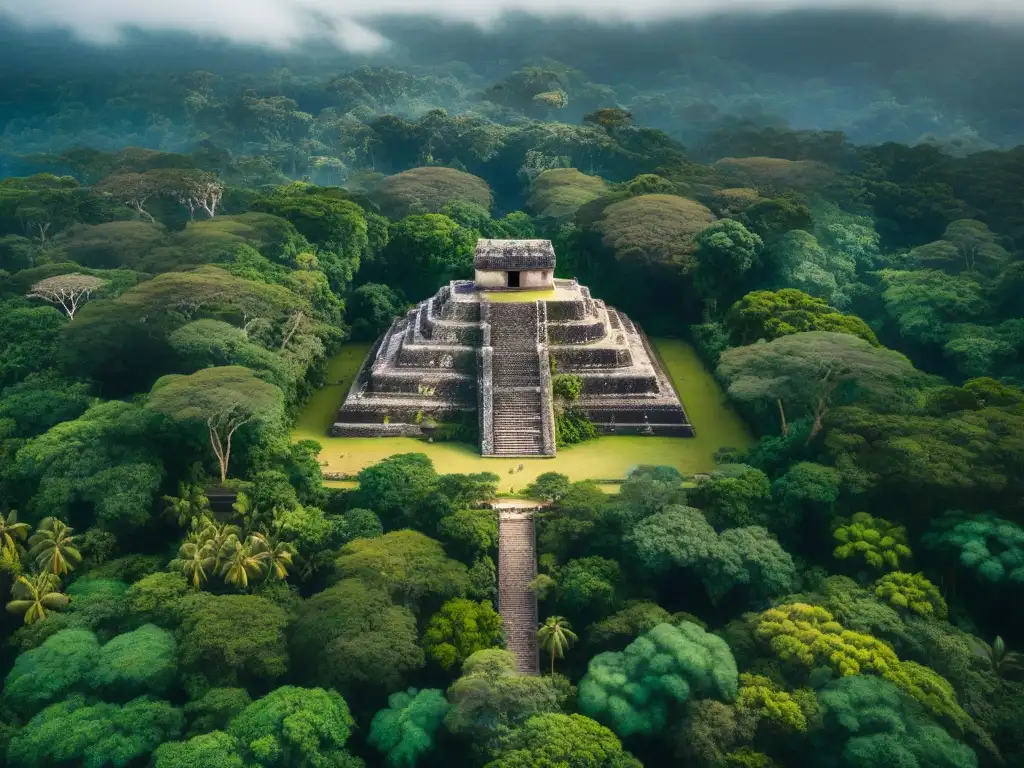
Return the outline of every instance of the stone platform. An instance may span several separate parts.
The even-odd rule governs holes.
[[[582,378],[583,391],[578,405],[602,433],[694,436],[686,411],[644,333],[625,315],[591,297],[589,290],[574,280],[555,280],[552,290],[524,292],[522,302],[508,292],[481,290],[471,281],[454,281],[395,321],[372,348],[351,387],[330,432],[335,436],[413,436],[423,434],[420,426],[427,416],[439,422],[475,416],[479,422],[481,451],[484,456],[552,456],[555,452],[554,421],[551,399],[551,361],[558,373],[572,373]]]

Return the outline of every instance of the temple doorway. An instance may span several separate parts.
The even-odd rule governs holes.
[[[512,288],[520,288],[520,271],[509,271],[508,274],[507,287]]]

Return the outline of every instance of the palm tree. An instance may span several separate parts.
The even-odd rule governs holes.
[[[171,561],[170,568],[184,574],[194,587],[201,588],[209,578],[209,574],[217,569],[217,556],[210,540],[204,537],[198,532],[193,532],[183,543],[179,549],[178,557]]]
[[[59,579],[50,572],[42,572],[28,579],[24,576],[19,577],[12,591],[12,599],[7,605],[7,611],[13,614],[22,614],[27,625],[46,618],[48,610],[62,610],[68,606],[70,598],[59,591]]]
[[[565,653],[573,643],[578,640],[577,635],[571,631],[571,626],[566,618],[558,616],[552,616],[547,618],[545,622],[537,632],[538,641],[543,649],[550,652],[551,664],[551,673],[554,673],[555,657],[564,658]]]
[[[256,550],[258,546],[255,541],[253,536],[248,536],[243,542],[237,534],[231,534],[224,543],[220,551],[221,569],[221,575],[226,583],[243,589],[249,586],[250,581],[263,574],[263,559]]]
[[[173,496],[162,496],[165,503],[165,514],[184,529],[190,527],[194,522],[208,517],[210,510],[209,500],[200,486],[180,484],[177,498]]]
[[[256,558],[266,565],[268,576],[280,580],[286,579],[288,575],[288,570],[293,564],[293,557],[296,553],[294,547],[286,542],[276,541],[261,533],[257,533],[250,536],[251,548]]]
[[[47,571],[56,576],[65,576],[83,559],[74,544],[75,537],[71,535],[73,530],[62,521],[54,517],[47,517],[41,523],[39,527],[29,540],[30,549],[29,556],[39,571]]]
[[[11,510],[6,517],[0,514],[0,550],[9,550],[19,554],[25,549],[21,544],[27,537],[31,527],[26,523],[19,523],[17,520],[17,511]]]

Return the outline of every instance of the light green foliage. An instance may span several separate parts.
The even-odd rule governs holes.
[[[447,693],[451,706],[445,721],[448,729],[471,740],[484,741],[494,738],[496,732],[519,725],[534,714],[562,711],[571,695],[571,687],[568,680],[558,675],[532,676],[515,672],[515,658],[511,652],[498,649],[477,651],[464,662],[461,676],[450,687]]]
[[[584,713],[606,722],[620,735],[653,734],[664,728],[671,708],[682,705],[691,696],[712,697],[730,701],[736,697],[738,686],[736,664],[725,640],[707,633],[694,623],[683,621],[678,626],[660,624],[637,639],[622,652],[605,652],[593,658],[579,687],[579,705]]]
[[[863,674],[875,674],[888,680],[910,696],[920,702],[932,713],[946,718],[960,728],[966,728],[972,721],[959,705],[952,685],[934,671],[913,662],[900,660],[892,647],[870,635],[846,629],[824,608],[801,603],[789,603],[761,613],[755,632],[781,659],[810,668],[821,665],[828,666],[841,677]]]
[[[432,689],[420,690],[411,687],[407,692],[394,693],[388,697],[388,708],[380,710],[372,720],[368,741],[375,748],[386,755],[389,764],[398,768],[413,768],[422,756],[433,749],[436,731],[442,723],[449,708],[449,704],[440,690]]]
[[[877,597],[900,608],[925,617],[934,616],[944,620],[947,615],[946,603],[937,587],[921,573],[914,574],[898,571],[881,576],[874,584],[874,592]]]
[[[905,338],[926,343],[943,343],[947,340],[951,324],[975,321],[989,314],[990,310],[981,281],[965,275],[954,276],[935,270],[900,271],[887,269],[880,272],[885,288],[882,294],[887,313],[896,323]]]
[[[956,556],[960,564],[974,572],[984,581],[993,584],[1005,582],[1024,583],[1024,529],[1012,522],[998,517],[991,513],[968,515],[958,511],[952,511],[933,523],[932,529],[921,539],[927,547],[948,552]]]
[[[293,686],[284,686],[273,691],[250,705],[231,721],[229,733],[239,741],[248,761],[269,768],[276,766],[283,768],[314,768],[318,766],[343,765],[352,760],[344,748],[354,726],[354,722],[345,701],[338,693],[320,688],[301,688]]]
[[[196,736],[184,742],[171,741],[163,744],[153,753],[154,768],[244,768],[244,764],[240,751],[240,746],[235,738],[220,730]]]
[[[485,181],[468,173],[445,167],[418,167],[387,177],[379,182],[372,192],[372,197],[385,215],[392,219],[399,219],[410,214],[437,213],[450,201],[460,200],[480,205],[487,209],[491,208],[492,198],[490,189]]]
[[[898,570],[901,564],[901,559],[909,559],[912,554],[907,544],[906,529],[881,518],[876,518],[865,512],[857,512],[850,519],[840,518],[832,535],[838,544],[832,554],[837,558],[843,560],[854,558],[864,560],[870,567],[881,570]]]
[[[301,679],[330,685],[351,697],[370,686],[393,690],[400,685],[404,675],[424,665],[424,654],[419,644],[415,617],[406,607],[393,605],[386,590],[366,583],[359,579],[345,579],[301,604],[291,635],[292,656]]]
[[[628,752],[624,751],[620,741],[611,731],[590,719],[580,715],[545,714],[532,717],[522,726],[513,731],[503,740],[498,758],[487,764],[486,768],[557,768],[568,765],[578,768],[641,768],[642,764]]]
[[[902,637],[904,625],[899,613],[894,608],[876,598],[869,590],[862,587],[852,579],[845,576],[829,576],[819,583],[813,593],[792,596],[787,602],[805,602],[823,607],[846,627],[855,631],[874,635],[892,640]]]
[[[345,545],[336,561],[338,574],[343,578],[355,577],[379,584],[394,596],[413,607],[429,599],[444,599],[465,595],[469,587],[468,573],[465,565],[446,556],[440,543],[416,531],[400,530],[372,539],[357,539]]]
[[[608,186],[600,177],[587,175],[574,168],[554,168],[543,171],[534,179],[531,194],[527,201],[527,208],[540,218],[550,218],[563,219],[573,216],[581,206],[604,195],[608,190]]]
[[[184,717],[180,710],[163,701],[140,697],[121,706],[107,703],[90,703],[81,695],[74,695],[61,702],[52,705],[37,714],[12,737],[7,754],[9,764],[31,768],[46,768],[57,765],[82,765],[86,768],[125,767],[145,760],[161,743],[177,737],[184,726]]]
[[[805,732],[808,727],[807,717],[801,708],[799,700],[764,676],[744,673],[739,676],[739,689],[736,706],[754,713],[759,719],[767,722],[784,733]]]
[[[697,572],[713,600],[718,600],[737,585],[747,585],[755,596],[767,596],[791,590],[796,574],[792,558],[766,529],[755,526],[729,529],[718,535],[699,510],[672,504],[637,525],[627,538],[641,563],[653,572],[664,571],[672,567],[691,567]]]
[[[56,701],[82,685],[83,681],[94,672],[100,653],[100,647],[95,635],[86,629],[67,629],[57,633],[45,641],[40,647],[24,652],[18,656],[4,683],[2,700],[4,705],[26,716],[38,711],[43,707]]]
[[[943,729],[928,719],[920,707],[889,682],[878,678],[854,675],[830,683],[818,694],[826,727],[820,738],[820,748],[838,758],[837,764],[847,768],[889,768],[894,765],[909,768],[976,768],[978,761],[971,748],[957,742]]]
[[[766,503],[770,496],[770,483],[768,477],[761,470],[742,464],[718,466],[707,479],[701,481],[688,495],[691,503],[705,512],[709,521],[718,529],[746,525],[764,525],[771,519],[766,513]]]
[[[824,299],[813,297],[803,291],[793,288],[786,288],[776,291],[753,291],[735,303],[726,315],[724,322],[734,344],[741,345],[750,344],[762,339],[769,341],[782,336],[809,331],[825,331],[845,333],[859,337],[874,345],[878,345],[876,335],[865,322],[856,316],[844,314],[829,305]]]
[[[149,622],[172,629],[180,622],[180,610],[182,598],[188,593],[188,585],[181,574],[169,572],[159,572],[145,576],[130,587],[125,596],[128,608],[134,614]]]
[[[556,398],[560,398],[566,403],[572,403],[578,400],[583,391],[583,380],[578,376],[571,374],[558,374],[552,377],[552,390],[553,394]]]
[[[217,596],[201,593],[188,598],[182,608],[181,643],[179,649],[181,663],[185,668],[203,673],[212,681],[230,685],[242,682],[275,680],[288,670],[288,658],[284,633],[289,618],[284,610],[265,598],[253,595],[225,595]]]
[[[358,475],[359,486],[358,505],[371,510],[379,515],[386,528],[400,527],[415,522],[418,509],[437,486],[438,476],[430,459],[424,454],[397,454],[362,470]]]
[[[430,619],[424,632],[423,643],[427,655],[444,669],[449,670],[463,662],[475,652],[496,646],[502,639],[502,620],[489,603],[478,603],[461,597],[447,601]]]
[[[176,652],[177,644],[172,633],[147,623],[137,630],[119,635],[108,642],[100,650],[96,665],[89,676],[89,685],[103,694],[105,699],[128,698],[145,694],[160,695],[164,693],[177,675]]]

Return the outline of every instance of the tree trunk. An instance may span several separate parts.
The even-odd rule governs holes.
[[[820,397],[814,411],[814,419],[812,427],[805,444],[809,444],[819,433],[823,426],[822,421],[827,409],[824,399]]]
[[[781,431],[781,436],[788,436],[788,425],[781,397],[776,399],[780,417]]]
[[[551,674],[554,675],[555,663],[555,647],[556,646],[552,645],[551,656]]]

